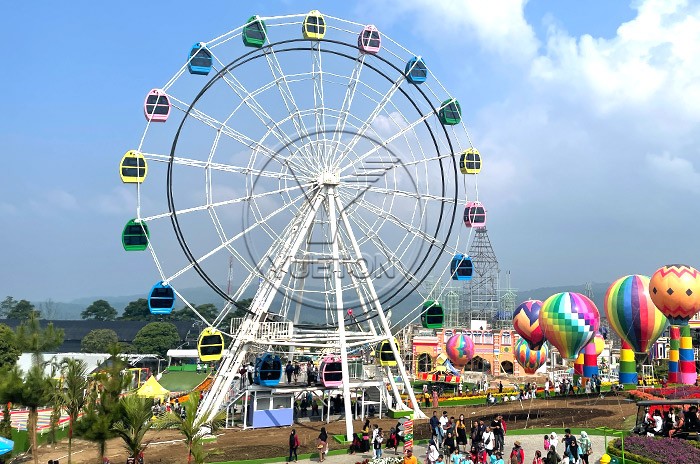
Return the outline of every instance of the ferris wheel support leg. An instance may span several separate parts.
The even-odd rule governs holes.
[[[421,410],[405,368],[400,353],[391,333],[389,325],[377,294],[364,261],[360,259],[358,263],[362,271],[362,275],[365,280],[377,313],[383,333],[387,335],[387,339],[397,362],[397,366],[401,377],[412,405],[414,413],[414,419],[428,418]],[[335,201],[348,236],[352,244],[356,256],[361,257],[361,252],[358,244],[356,240],[346,213],[337,197],[335,197]]]
[[[402,399],[391,371],[391,369],[389,366],[385,366],[385,371],[391,387],[392,393],[396,402],[396,409],[405,410],[409,409],[405,404]]]
[[[338,232],[337,223],[337,199],[335,190],[332,186],[328,188],[328,204],[332,254],[334,287],[336,304],[338,319],[338,327],[342,370],[344,403],[346,430],[346,440],[351,441],[353,437],[353,428],[349,370],[348,366],[347,345],[344,321],[343,294],[341,275],[341,269]]]

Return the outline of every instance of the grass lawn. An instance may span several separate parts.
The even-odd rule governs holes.
[[[197,374],[196,372],[170,372],[166,371],[158,382],[169,391],[180,392],[188,392],[198,385],[207,377],[206,373]]]

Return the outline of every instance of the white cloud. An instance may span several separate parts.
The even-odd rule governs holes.
[[[409,17],[409,21],[403,22],[404,27],[412,24],[415,33],[423,38],[436,44],[474,42],[481,46],[483,50],[517,62],[528,60],[536,54],[538,43],[533,30],[524,17],[524,7],[528,0],[502,0],[487,3],[477,0],[391,0],[363,5],[362,10],[368,8],[385,17],[387,11],[391,11],[391,17],[396,21]],[[364,11],[362,17],[372,17]],[[440,32],[439,38],[435,37]]]
[[[112,215],[122,215],[126,218],[130,214],[135,215],[137,205],[134,187],[120,186],[98,195],[93,199],[89,201],[91,208],[95,209],[98,213]]]
[[[534,60],[530,76],[540,89],[553,86],[566,93],[570,99],[580,100],[603,113],[626,107],[677,119],[679,111],[696,120],[700,119],[700,62],[697,58],[700,54],[700,7],[681,0],[646,0],[637,6],[638,14],[634,19],[621,25],[613,39],[595,38],[589,35],[573,37],[556,25],[549,26],[546,54]]]
[[[694,193],[700,193],[700,172],[698,172],[690,161],[684,158],[672,156],[667,152],[660,155],[647,155],[646,159],[647,165],[651,172],[654,176],[654,180],[658,183],[658,187],[663,189],[670,188],[681,190],[687,190]]]

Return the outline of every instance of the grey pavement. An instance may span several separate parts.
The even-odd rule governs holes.
[[[534,456],[536,450],[543,450],[543,441],[544,433],[540,435],[519,435],[510,433],[505,436],[504,461],[509,462],[508,458],[511,449],[515,440],[519,440],[525,452],[525,464],[530,464]],[[354,455],[347,454],[327,456],[324,462],[328,464],[354,464],[367,458],[372,459],[372,453],[359,453]],[[601,457],[604,453],[604,436],[589,435],[592,445],[593,453],[589,459],[590,464],[598,464]],[[416,445],[414,448],[414,454],[422,464],[424,463],[427,450],[427,445]],[[317,463],[319,459],[316,457],[312,459],[301,459],[297,462],[304,464],[308,464],[312,462]],[[394,457],[393,450],[383,450],[383,457]],[[557,446],[558,453],[561,457],[564,445],[560,442]],[[559,440],[563,439],[563,431],[559,429],[551,429],[559,434]],[[338,445],[336,442],[333,449],[338,449]],[[581,438],[577,434],[576,439]],[[401,455],[401,447],[398,454]],[[543,457],[547,455],[543,451]],[[285,460],[281,460],[278,462],[285,462]],[[612,439],[608,436],[608,440]]]

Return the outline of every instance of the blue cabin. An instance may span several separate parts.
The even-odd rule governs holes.
[[[451,266],[450,270],[452,278],[452,280],[467,281],[472,280],[473,268],[473,264],[471,258],[462,254],[458,254],[454,256],[451,262]]]
[[[148,305],[150,313],[156,315],[166,315],[171,313],[175,304],[175,297],[174,290],[168,285],[160,281],[153,286],[148,297]]]
[[[273,387],[278,385],[281,381],[283,370],[282,362],[279,356],[266,353],[256,359],[254,377],[254,383],[262,386]]]
[[[188,69],[191,74],[202,75],[208,75],[212,68],[212,63],[213,61],[211,52],[206,47],[204,44],[198,43],[193,45],[190,51],[188,59]]]
[[[418,57],[413,57],[406,65],[405,70],[405,74],[408,81],[413,84],[420,84],[426,81],[428,73],[427,68],[423,59]]]

